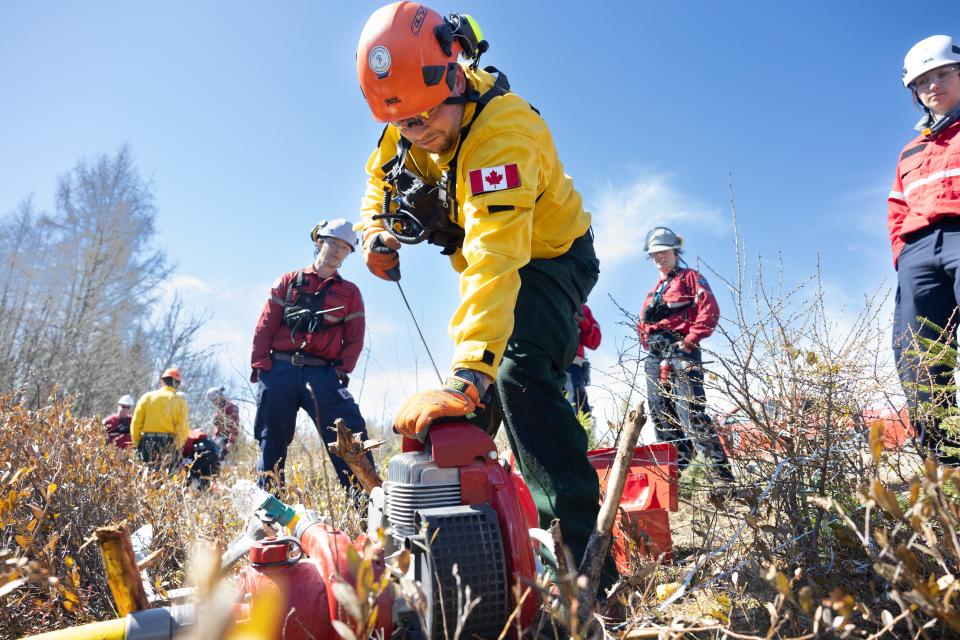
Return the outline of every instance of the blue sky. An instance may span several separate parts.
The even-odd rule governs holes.
[[[607,332],[597,363],[611,362],[616,341],[626,336],[609,294],[634,311],[657,276],[642,254],[642,234],[653,224],[668,223],[687,238],[689,252],[725,274],[735,269],[727,190],[728,174],[733,173],[739,225],[750,254],[783,258],[789,274],[811,274],[819,254],[825,280],[840,299],[894,283],[885,226],[885,200],[899,149],[910,137],[918,114],[899,80],[904,52],[916,41],[934,33],[958,33],[960,9],[947,3],[926,18],[899,2],[611,2],[599,3],[465,2],[432,5],[441,12],[460,11],[475,15],[492,46],[482,61],[506,71],[515,91],[539,108],[552,128],[562,160],[595,217],[603,274],[590,302]],[[191,304],[214,314],[203,339],[224,344],[224,362],[231,371],[247,370],[252,329],[270,284],[280,274],[309,263],[313,254],[306,233],[319,218],[356,217],[364,183],[363,165],[379,134],[357,87],[353,59],[359,31],[379,2],[5,2],[0,5],[0,214],[6,214],[31,193],[40,207],[51,207],[56,178],[79,159],[129,144],[138,167],[152,182],[159,213],[159,243],[178,264],[175,286]],[[358,253],[347,261],[341,273],[359,284],[366,299],[372,351],[362,403],[370,415],[390,415],[404,395],[435,382],[395,287],[368,274]],[[453,354],[445,325],[456,304],[456,276],[434,249],[420,246],[402,250],[403,282],[442,369]]]

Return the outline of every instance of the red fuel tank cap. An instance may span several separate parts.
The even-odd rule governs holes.
[[[250,560],[253,565],[272,565],[286,563],[288,560],[290,550],[289,539],[269,537],[253,544],[250,549]]]

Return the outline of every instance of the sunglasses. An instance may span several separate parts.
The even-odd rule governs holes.
[[[423,112],[417,116],[398,121],[389,122],[389,123],[399,129],[408,129],[424,125],[431,117],[435,116],[444,103],[442,103],[432,108],[427,111]]]

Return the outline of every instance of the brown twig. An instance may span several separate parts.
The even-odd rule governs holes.
[[[151,567],[154,566],[163,554],[163,549],[156,549],[148,555],[142,560],[137,563],[137,568],[142,571]]]

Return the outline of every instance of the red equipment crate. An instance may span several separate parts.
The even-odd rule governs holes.
[[[656,443],[637,447],[634,452],[620,505],[638,507],[645,510],[661,508],[673,511],[678,511],[678,482],[677,451],[675,445],[668,443]],[[600,479],[602,492],[606,492],[606,480],[617,451],[613,447],[589,451],[588,456]]]
[[[669,512],[678,510],[678,481],[677,454],[675,446],[669,443],[657,443],[636,448],[629,469],[620,503],[620,509],[614,524],[612,552],[619,572],[626,574],[630,569],[630,561],[634,549],[641,554],[654,558],[659,558],[668,563],[672,560],[672,539],[669,521]],[[602,491],[606,491],[607,477],[616,453],[615,448],[590,451],[588,455],[599,476]]]
[[[618,572],[625,575],[630,573],[631,558],[638,554],[655,559],[661,558],[663,563],[672,563],[672,538],[669,519],[669,512],[665,509],[638,510],[631,507],[625,507],[618,515],[614,525],[612,551]]]
[[[883,442],[886,450],[896,450],[915,437],[916,433],[910,421],[907,408],[903,407],[898,411],[888,407],[863,410],[863,417],[868,429],[873,427],[878,421],[883,428]]]

